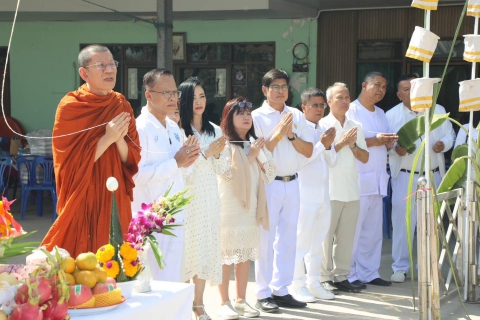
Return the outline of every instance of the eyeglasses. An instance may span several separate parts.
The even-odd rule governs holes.
[[[173,97],[176,99],[178,99],[181,97],[182,93],[181,91],[168,91],[160,92],[153,90],[148,90],[148,92],[157,93],[162,94],[164,99],[169,99]]]
[[[280,86],[275,84],[274,85],[270,85],[269,88],[271,88],[273,90],[278,91],[276,92],[284,91],[288,90],[289,86],[288,85],[284,85]]]
[[[308,106],[312,108],[317,109],[321,108],[322,109],[326,109],[328,106],[328,104],[326,103],[315,104],[317,103],[309,105]]]
[[[243,108],[245,107],[249,109],[252,108],[252,103],[250,102],[249,102],[242,101],[238,102],[232,105],[231,109],[232,109],[236,106],[240,106],[238,107]]]
[[[85,68],[92,67],[96,67],[98,70],[105,71],[109,68],[112,69],[116,69],[118,66],[119,62],[117,61],[111,61],[109,62],[100,62],[90,65],[83,67]]]

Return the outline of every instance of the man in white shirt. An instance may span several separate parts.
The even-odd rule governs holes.
[[[411,171],[416,173],[413,180],[415,184],[418,179],[418,173],[421,170],[422,158],[420,157],[415,169],[413,166],[414,158],[424,136],[415,141],[416,151],[412,154],[408,154],[406,149],[402,146],[398,144],[389,151],[389,162],[391,171],[392,201],[392,225],[393,229],[392,238],[392,255],[393,261],[392,268],[394,273],[391,277],[391,282],[404,282],[406,275],[410,268],[409,259],[405,217],[406,213],[406,201],[403,199],[407,196],[408,184]],[[435,184],[438,186],[445,173],[445,165],[444,152],[448,151],[453,145],[455,139],[455,135],[450,121],[446,121],[430,133],[430,142],[425,147],[431,147],[431,169],[434,173]],[[423,115],[423,113],[412,111],[410,103],[410,90],[411,86],[410,81],[419,76],[412,74],[403,76],[398,80],[397,89],[398,89],[397,96],[402,102],[391,109],[386,114],[391,132],[398,132],[403,125],[416,117]],[[416,225],[417,219],[416,206],[414,200],[412,196],[411,229],[412,241]],[[435,110],[435,114],[446,114],[444,107],[436,105]],[[413,191],[417,187],[413,185]]]
[[[171,185],[170,195],[185,189],[182,168],[188,168],[193,164],[200,154],[200,147],[196,138],[192,136],[185,143],[181,142],[182,134],[177,124],[168,118],[168,114],[174,112],[177,107],[177,101],[180,95],[171,72],[163,69],[154,69],[144,75],[143,83],[147,105],[142,108],[141,115],[136,119],[138,132],[142,149],[138,172],[133,178],[135,183],[134,194],[134,200],[132,204],[133,216],[142,208],[142,203],[148,204],[160,198]],[[153,279],[157,280],[177,282],[181,280],[184,240],[184,226],[175,227],[173,232],[176,237],[159,234],[155,235],[163,255],[165,263],[164,269],[160,270],[151,251],[149,252]],[[183,211],[175,215],[175,223],[182,225],[185,218]]]
[[[350,272],[348,278],[349,282],[361,286],[366,283],[382,286],[390,286],[392,282],[381,279],[378,271],[380,266],[383,237],[383,197],[387,195],[389,177],[386,171],[387,161],[387,149],[391,149],[398,138],[396,134],[389,133],[388,121],[383,110],[375,105],[384,98],[387,88],[387,80],[380,72],[371,72],[366,75],[362,86],[362,90],[357,100],[351,103],[346,116],[362,124],[369,153],[368,163],[357,161],[359,174],[360,202],[360,211],[357,223]]]
[[[357,160],[365,163],[370,159],[361,124],[350,119],[346,115],[349,108],[350,100],[349,91],[344,83],[336,83],[328,88],[326,93],[331,112],[328,116],[319,121],[320,130],[327,130],[333,126],[336,130],[336,136],[334,140],[334,146],[337,156],[335,164],[330,168],[329,177],[329,190],[331,205],[331,220],[328,233],[323,242],[324,256],[321,269],[321,285],[327,290],[335,294],[340,290],[348,292],[360,292],[362,287],[351,284],[347,279],[350,269],[355,229],[359,213],[359,194]]]
[[[331,211],[328,190],[329,170],[328,165],[334,163],[336,155],[335,149],[332,145],[336,132],[334,126],[323,133],[318,127],[318,123],[323,116],[327,106],[325,94],[317,88],[309,88],[302,93],[301,98],[303,111],[308,124],[314,145],[313,155],[305,161],[305,165],[299,170],[298,175],[300,194],[300,208],[297,229],[297,239],[294,278],[289,290],[295,299],[302,302],[315,302],[316,298],[327,300],[334,299],[334,294],[324,289],[320,284],[321,277],[320,270],[323,257],[323,250],[321,245],[327,233],[330,222]]]
[[[288,95],[289,78],[286,72],[277,69],[273,69],[266,73],[262,80],[262,90],[267,99],[262,106],[252,112],[255,134],[259,137],[264,137],[266,147],[272,153],[277,165],[277,176],[273,182],[265,186],[270,225],[270,231],[261,230],[261,238],[260,257],[255,263],[257,308],[265,312],[278,312],[278,306],[296,308],[305,307],[306,303],[295,300],[288,292],[287,286],[291,284],[293,278],[296,244],[296,236],[299,208],[299,192],[297,174],[305,158],[312,156],[313,148],[310,132],[303,114],[298,110],[285,105]]]

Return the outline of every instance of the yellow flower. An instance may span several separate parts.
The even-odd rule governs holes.
[[[104,263],[103,267],[106,271],[107,272],[107,276],[112,278],[116,278],[116,277],[119,273],[120,269],[119,265],[117,261],[111,260],[113,261],[108,261],[105,263]]]
[[[99,248],[96,253],[96,257],[99,262],[104,263],[112,259],[115,254],[115,249],[110,243]]]
[[[131,277],[135,276],[141,266],[139,262],[137,260],[131,261],[123,260],[123,264],[126,276]]]
[[[120,254],[124,260],[128,261],[129,262],[137,260],[138,254],[137,250],[133,247],[131,245],[129,242],[125,242],[125,243],[121,245],[120,250]]]

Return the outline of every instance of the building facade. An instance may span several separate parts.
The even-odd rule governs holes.
[[[409,7],[411,0],[384,0],[381,8],[375,7],[379,1],[369,0],[362,1],[302,0],[283,1],[279,0],[213,0],[200,3],[186,0],[173,0],[173,30],[176,38],[174,70],[177,85],[190,76],[197,76],[204,82],[207,93],[207,110],[215,122],[219,121],[221,110],[227,101],[239,95],[246,96],[256,107],[262,104],[261,79],[266,71],[274,67],[284,69],[291,77],[290,101],[293,106],[299,106],[301,92],[308,87],[315,86],[324,90],[335,81],[347,82],[353,99],[357,96],[364,75],[371,71],[382,71],[389,79],[389,91],[380,106],[387,110],[397,103],[395,81],[401,74],[408,72],[422,73],[421,62],[404,57],[414,27],[423,25],[423,11]],[[145,72],[156,67],[156,52],[157,30],[148,20],[156,19],[156,0],[136,2],[121,0],[76,1],[46,0],[41,5],[36,0],[22,0],[10,53],[4,101],[6,114],[19,120],[27,132],[52,127],[58,102],[68,92],[81,86],[76,58],[80,49],[89,44],[100,43],[109,47],[119,63],[116,90],[124,94],[131,103],[136,115],[145,103],[141,80]],[[464,120],[458,111],[458,82],[470,78],[470,64],[463,61],[463,35],[473,31],[473,18],[465,17],[444,84],[440,93],[439,102],[458,119]],[[432,64],[430,77],[441,76],[462,7],[451,1],[449,6],[441,6],[432,15],[432,31],[441,37]],[[9,40],[16,0],[7,0],[0,3],[0,72],[5,66],[6,48]]]

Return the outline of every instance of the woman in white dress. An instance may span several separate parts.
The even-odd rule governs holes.
[[[264,138],[255,139],[251,109],[252,105],[241,96],[228,102],[223,110],[221,128],[227,139],[227,145],[224,153],[229,165],[229,170],[220,176],[219,183],[220,198],[222,206],[221,215],[221,243],[223,267],[223,280],[219,288],[222,304],[217,314],[224,319],[238,319],[239,315],[247,317],[255,317],[259,315],[259,311],[251,307],[245,300],[250,267],[250,261],[258,260],[260,241],[260,226],[267,230],[269,225],[264,183],[271,183],[276,176],[276,164],[270,152],[265,147]],[[228,294],[230,277],[233,263],[235,266],[236,294],[236,302],[233,308]]]
[[[193,172],[187,179],[187,185],[190,189],[189,194],[195,195],[190,204],[186,209],[185,232],[185,279],[192,279],[195,287],[193,310],[197,318],[201,320],[210,320],[211,318],[206,314],[203,303],[203,296],[206,280],[209,280],[211,285],[219,285],[222,280],[222,267],[220,233],[220,215],[221,207],[218,189],[217,174],[221,174],[228,169],[228,164],[222,153],[225,146],[225,140],[219,127],[209,121],[205,112],[206,102],[205,92],[198,78],[189,78],[179,86],[178,90],[182,92],[180,104],[181,124],[187,138],[194,134],[198,139],[203,153],[196,161],[193,167]]]

